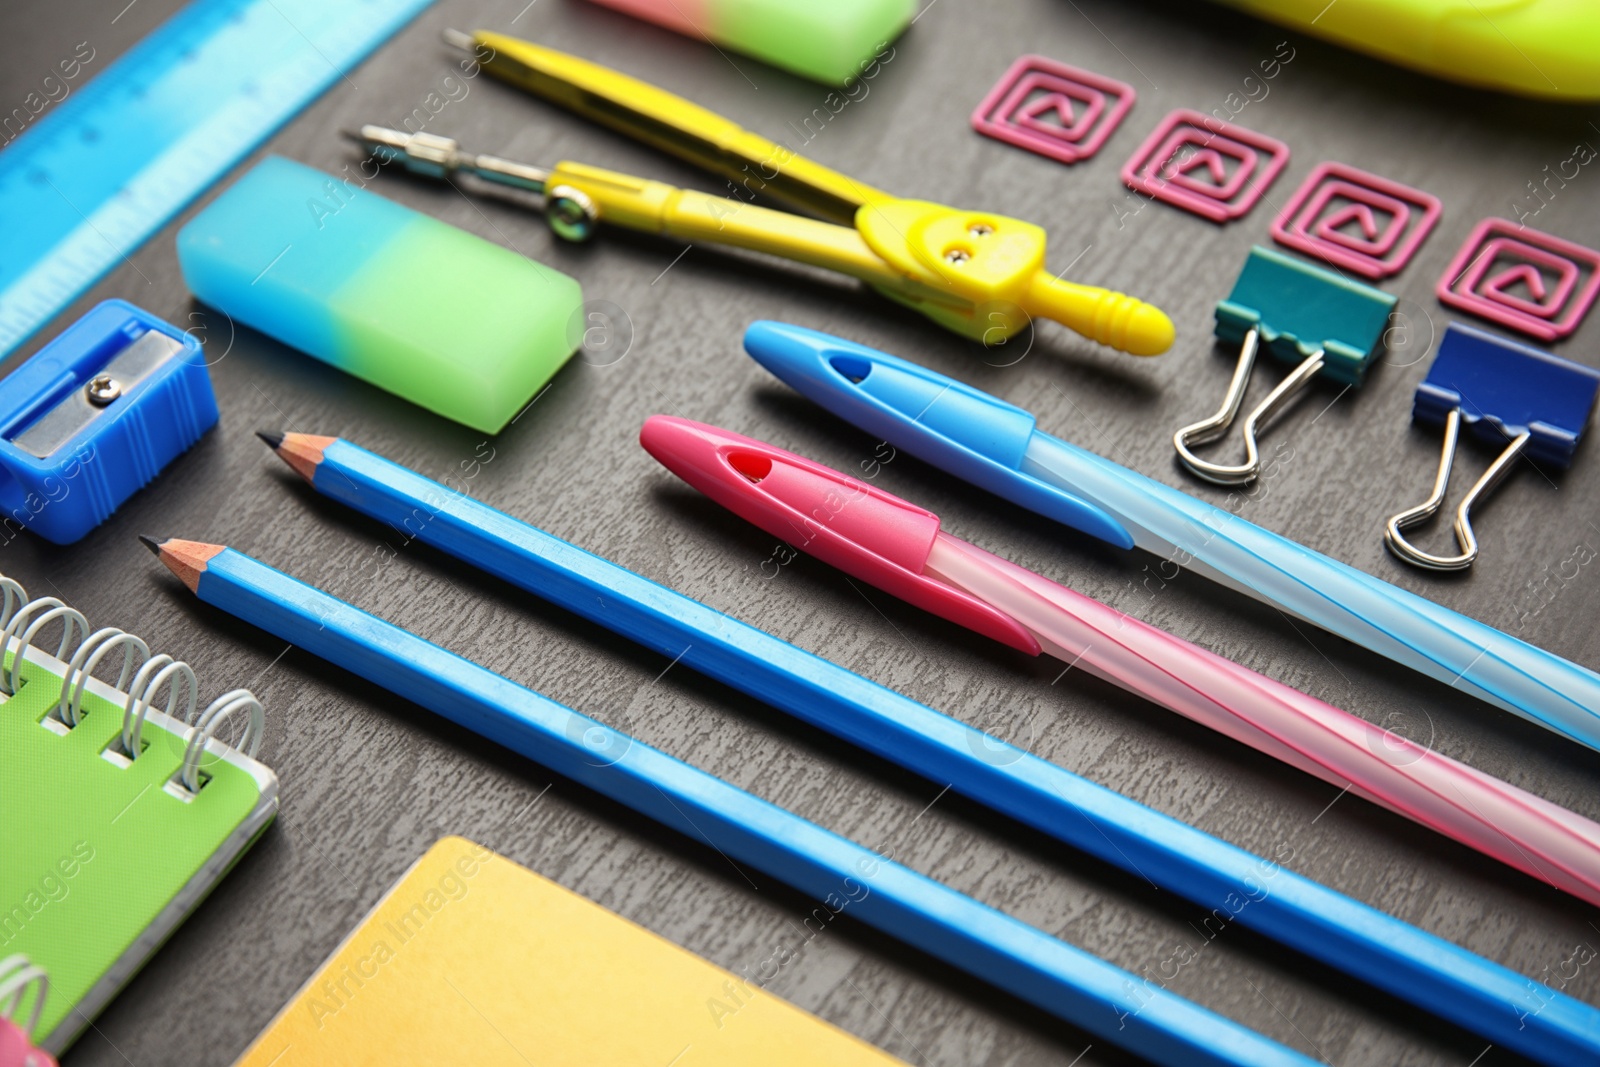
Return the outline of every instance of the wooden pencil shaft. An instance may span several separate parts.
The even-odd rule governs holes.
[[[905,942],[1099,1036],[1163,1064],[1310,1066],[1313,1060],[938,883],[456,655],[229,548],[208,558],[195,591],[201,599],[709,846],[734,862],[747,863]]]
[[[1540,990],[1550,1005],[1524,1022],[1504,1007],[1526,996],[1527,978],[1284,868],[1285,856],[1259,857],[1019,749],[516,519],[345,440],[289,434],[283,441],[301,457],[316,452],[311,484],[322,494],[592,621],[1021,822],[1363,980],[1496,1042],[1538,1058],[1600,1054],[1594,1009],[1552,990]]]

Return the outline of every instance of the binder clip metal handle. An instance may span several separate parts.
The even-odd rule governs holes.
[[[1432,491],[1427,501],[1391,516],[1384,525],[1384,540],[1389,549],[1403,561],[1432,571],[1458,571],[1472,566],[1480,550],[1470,519],[1471,511],[1504,479],[1519,456],[1564,468],[1570,465],[1600,391],[1600,373],[1542,350],[1454,322],[1448,328],[1429,372],[1414,394],[1413,419],[1444,427],[1444,441]],[[1481,438],[1497,443],[1509,442],[1469,490],[1455,511],[1454,533],[1460,552],[1450,557],[1428,553],[1409,542],[1402,531],[1432,518],[1443,505],[1463,424]]]
[[[1443,572],[1463,570],[1471,566],[1479,554],[1479,546],[1470,521],[1470,512],[1477,502],[1488,495],[1508,473],[1512,464],[1522,453],[1531,439],[1531,433],[1525,432],[1515,437],[1473,485],[1455,511],[1454,530],[1460,553],[1453,556],[1441,556],[1424,551],[1409,542],[1401,531],[1432,518],[1443,504],[1448,486],[1461,423],[1460,408],[1451,410],[1446,417],[1444,441],[1432,493],[1425,502],[1391,516],[1385,526],[1385,541],[1390,550],[1402,559],[1419,567]]]
[[[1275,251],[1254,246],[1228,297],[1216,306],[1216,337],[1241,344],[1239,358],[1223,403],[1212,416],[1178,429],[1172,440],[1181,462],[1196,476],[1216,484],[1234,486],[1252,483],[1260,471],[1259,437],[1265,427],[1319,374],[1349,385],[1359,385],[1381,346],[1396,297]],[[1223,437],[1235,419],[1246,393],[1258,350],[1263,348],[1295,367],[1246,418],[1244,432],[1246,459],[1241,465],[1216,464],[1196,456],[1191,447]]]
[[[1237,364],[1222,406],[1210,417],[1179,429],[1173,436],[1174,447],[1180,459],[1189,470],[1202,479],[1224,486],[1248,484],[1256,478],[1260,469],[1259,437],[1264,426],[1294,399],[1325,365],[1324,353],[1319,350],[1303,361],[1247,416],[1244,427],[1246,458],[1242,465],[1217,464],[1202,459],[1193,453],[1189,443],[1204,444],[1223,436],[1236,417],[1248,387],[1259,343],[1259,330],[1252,328],[1246,333]]]

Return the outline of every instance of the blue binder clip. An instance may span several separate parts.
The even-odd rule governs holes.
[[[0,527],[8,541],[21,526],[56,544],[69,544],[83,537],[218,421],[218,411],[200,343],[173,326],[122,300],[99,303],[0,382]]]
[[[1241,345],[1238,361],[1223,404],[1212,416],[1177,430],[1172,441],[1182,463],[1200,478],[1222,485],[1244,485],[1256,479],[1260,466],[1258,439],[1261,429],[1318,374],[1348,385],[1359,385],[1380,350],[1397,298],[1380,290],[1278,252],[1255,245],[1229,296],[1215,307],[1215,333],[1219,339]],[[1258,348],[1263,346],[1278,359],[1298,365],[1247,417],[1244,431],[1246,462],[1236,466],[1215,464],[1198,458],[1190,448],[1222,437],[1234,421],[1247,389]]]
[[[1399,558],[1422,568],[1443,571],[1465,570],[1477,558],[1479,547],[1470,523],[1470,509],[1499,483],[1518,456],[1564,468],[1569,468],[1600,391],[1600,372],[1522,343],[1453,322],[1448,328],[1428,374],[1415,393],[1412,419],[1445,428],[1441,457],[1430,499],[1391,517],[1385,525],[1385,543]],[[1408,542],[1401,531],[1431,518],[1443,504],[1462,422],[1475,436],[1506,447],[1467,493],[1456,510],[1454,527],[1460,555],[1440,556],[1424,552]]]

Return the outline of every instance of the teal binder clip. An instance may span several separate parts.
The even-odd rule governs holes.
[[[1385,292],[1258,245],[1251,252],[1229,296],[1217,304],[1215,334],[1220,340],[1240,344],[1240,355],[1223,404],[1212,416],[1177,430],[1172,440],[1181,462],[1197,476],[1220,485],[1244,485],[1256,479],[1260,466],[1258,439],[1261,429],[1319,374],[1348,386],[1360,385],[1380,349],[1397,298]],[[1246,461],[1239,465],[1219,465],[1197,457],[1190,448],[1222,437],[1233,423],[1248,387],[1257,351],[1262,347],[1283,361],[1298,365],[1245,419]]]

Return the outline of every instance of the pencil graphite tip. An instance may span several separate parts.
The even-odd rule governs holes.
[[[277,452],[285,437],[284,433],[277,433],[257,431],[256,436],[265,443],[270,448]]]
[[[315,471],[323,460],[324,450],[339,439],[332,437],[291,432],[284,432],[275,443],[265,434],[257,434],[272,445],[276,454],[309,483],[315,484]]]
[[[225,546],[175,539],[156,540],[141,535],[141,540],[154,552],[164,565],[192,591],[197,593],[200,576],[204,573],[211,558],[224,551]]]

